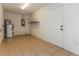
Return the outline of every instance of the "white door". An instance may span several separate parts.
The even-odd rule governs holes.
[[[73,3],[71,4],[70,2],[69,4],[65,4],[64,9],[64,48],[74,53],[79,55],[79,3],[77,4]]]
[[[63,45],[63,31],[61,31],[61,25],[63,25],[63,11],[64,13],[63,9],[64,7],[62,5],[61,7],[53,8],[49,8],[48,10],[49,14],[48,12],[49,24],[48,23],[49,29],[48,31],[50,33],[48,34],[49,36],[49,40],[52,44],[53,43],[58,46],[62,47]]]

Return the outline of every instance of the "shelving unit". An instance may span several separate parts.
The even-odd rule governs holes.
[[[29,24],[38,23],[40,22],[37,21],[30,21]]]
[[[41,22],[38,21],[33,19],[36,19],[36,17],[32,18],[31,16],[30,19],[29,24],[37,24]]]

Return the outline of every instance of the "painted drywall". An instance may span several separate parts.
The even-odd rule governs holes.
[[[35,36],[50,42],[61,47],[62,47],[62,43],[63,39],[62,41],[63,37],[63,33],[60,29],[61,26],[63,21],[63,5],[59,4],[54,4],[56,5],[52,4],[50,4],[40,9],[33,14],[32,14],[31,18],[33,19],[30,21],[34,21],[32,20],[40,22],[36,24],[31,24],[30,27],[30,33]]]
[[[29,23],[28,25],[29,20],[29,16],[28,15],[24,15],[23,17],[25,20],[25,26],[23,28],[21,25],[21,21],[22,15],[20,14],[8,12],[4,12],[6,13],[3,15],[5,15],[5,19],[7,19],[11,20],[14,25],[14,35],[18,35],[29,34]]]
[[[63,9],[64,7],[63,11],[62,9],[62,6],[61,8],[56,6],[54,6],[50,5],[52,6],[51,8],[49,4],[49,8],[48,6],[46,7],[44,7],[39,10],[32,15],[33,20],[39,21],[40,22],[37,26],[37,24],[30,25],[31,30],[30,28],[30,30],[31,34],[35,36],[50,42],[59,46],[57,40],[60,41],[62,40],[58,39],[59,37],[60,36],[56,36],[56,32],[55,29],[56,31],[54,24],[55,26],[56,21],[57,23],[55,16],[57,16],[55,11],[54,11],[57,7],[58,9],[58,10],[62,10],[63,14],[64,14],[62,17],[62,18],[64,21],[62,23],[64,27],[63,34],[64,37],[62,41],[62,46],[63,44],[62,48],[66,49],[74,53],[79,55],[79,26],[78,28],[79,22],[79,4],[64,4]],[[60,13],[59,17],[61,15]],[[52,12],[49,12],[50,11]],[[52,17],[49,17],[50,16]]]
[[[4,30],[3,26],[4,22],[3,10],[1,3],[0,5],[0,30],[2,30],[0,33],[0,44],[1,44],[4,38]]]
[[[64,7],[64,48],[75,53],[79,55],[79,4],[78,4],[72,3],[74,4],[65,4]]]

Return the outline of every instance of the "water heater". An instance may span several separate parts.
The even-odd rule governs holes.
[[[8,37],[12,37],[13,35],[13,24],[8,24],[7,23],[6,28],[7,34],[6,32],[7,36]]]

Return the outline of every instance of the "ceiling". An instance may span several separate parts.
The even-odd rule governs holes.
[[[39,9],[40,8],[41,8],[47,5],[46,3],[32,3],[23,10],[20,8],[25,4],[23,3],[3,3],[2,5],[5,12],[7,11],[8,12],[21,13],[26,14],[30,14]]]

